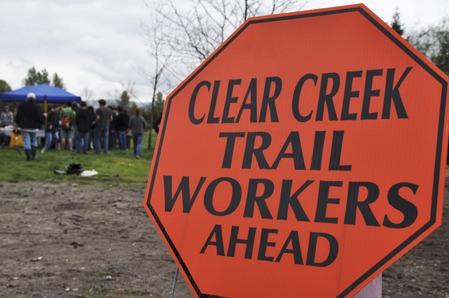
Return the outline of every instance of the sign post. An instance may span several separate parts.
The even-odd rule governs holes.
[[[168,96],[145,197],[145,208],[195,296],[254,297],[352,297],[441,224],[444,194],[445,160],[447,144],[447,77],[362,4],[333,8],[253,18],[248,20]]]

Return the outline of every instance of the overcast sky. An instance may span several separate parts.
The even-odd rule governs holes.
[[[141,22],[150,19],[151,13],[142,0],[0,0],[0,9],[2,13],[0,29],[0,78],[6,81],[14,89],[20,88],[29,68],[34,67],[38,70],[46,69],[51,76],[55,72],[63,79],[68,91],[84,97],[86,89],[91,91],[91,99],[104,98],[108,99],[116,97],[123,89],[123,84],[134,83],[140,101],[148,101],[151,97],[150,81],[142,74],[142,68],[151,69],[151,60],[145,47],[145,40],[142,34]],[[312,9],[358,3],[363,3],[386,22],[390,23],[395,7],[399,9],[404,26],[408,29],[439,23],[444,16],[449,17],[449,0],[381,0],[359,1],[342,0],[338,1],[324,0],[309,0],[304,9]]]

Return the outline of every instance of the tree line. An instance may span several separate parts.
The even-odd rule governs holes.
[[[449,76],[449,18],[444,18],[437,24],[433,24],[417,30],[412,29],[406,34],[406,29],[401,20],[399,9],[395,8],[390,25],[396,32],[402,36],[433,63],[445,73]]]

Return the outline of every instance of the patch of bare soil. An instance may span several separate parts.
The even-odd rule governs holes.
[[[0,273],[0,297],[83,297],[90,295],[113,297],[169,297],[176,267],[152,224],[143,207],[144,190],[110,189],[101,187],[72,184],[50,184],[42,182],[12,183],[0,182]],[[187,297],[191,295],[183,280],[179,280],[175,292],[177,297]]]
[[[383,296],[394,298],[398,297],[402,298],[411,297],[434,297],[449,298],[449,177],[446,175],[445,190],[445,198],[443,214],[443,223],[439,228],[391,266],[383,272]]]
[[[176,267],[145,212],[143,206],[144,189],[110,189],[99,186],[90,186],[66,183],[56,184],[40,182],[13,183],[0,181],[0,297],[170,297]],[[446,200],[443,224],[440,228],[383,273],[383,297],[449,297],[449,194],[446,188]],[[174,297],[193,297],[179,274]]]

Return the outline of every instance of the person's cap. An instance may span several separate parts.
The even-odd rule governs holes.
[[[27,99],[32,99],[30,98],[35,99],[36,99],[36,97],[34,93],[31,92],[27,94]]]

